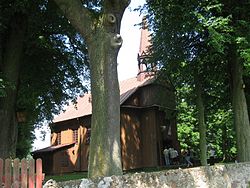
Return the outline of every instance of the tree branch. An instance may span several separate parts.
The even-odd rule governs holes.
[[[91,26],[93,21],[89,10],[83,6],[80,0],[54,0],[55,2],[63,12],[63,15],[65,15],[74,27],[75,28],[79,31],[86,41],[88,41],[90,37],[91,31]]]
[[[111,5],[115,10],[123,10],[130,4],[131,0],[104,0],[104,10],[107,9],[109,10],[110,8]]]
[[[114,33],[120,33],[120,27],[121,21],[124,11],[129,4],[130,2],[130,0],[104,0],[103,9],[103,13],[105,17],[104,25],[108,26],[106,28],[106,29]],[[115,28],[112,26],[116,26]]]

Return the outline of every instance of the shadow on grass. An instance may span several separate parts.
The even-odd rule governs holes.
[[[49,180],[50,179],[52,179],[58,182],[68,181],[73,180],[77,180],[85,178],[88,178],[88,173],[86,172],[74,172],[72,173],[66,173],[58,175],[46,175],[44,180],[45,182]],[[169,165],[171,166],[167,166],[151,167],[134,169],[123,171],[123,174],[131,174],[144,172],[148,173],[153,172],[158,172],[168,170],[177,169],[181,168],[182,169],[189,168],[185,165]],[[192,167],[195,167],[199,166],[201,165],[197,164]],[[226,164],[224,163],[215,163],[218,164]],[[228,164],[230,164],[229,162]]]
[[[61,182],[65,181],[76,180],[84,178],[88,178],[88,173],[86,172],[75,172],[71,173],[67,173],[54,175],[45,175],[45,178],[44,182],[49,181],[47,180],[52,179],[55,180],[57,182]],[[173,169],[183,168],[185,166],[179,165],[173,165],[166,167],[167,166],[156,167],[152,167],[144,168],[134,169],[123,171],[123,174],[129,174],[145,172],[149,173],[152,172],[156,172]]]
[[[88,176],[87,172],[74,172],[72,173],[66,173],[58,175],[49,175],[45,176],[45,180],[44,180],[45,182],[49,180],[50,179],[52,179],[56,181],[56,182],[60,182],[74,180],[85,178],[89,177]]]

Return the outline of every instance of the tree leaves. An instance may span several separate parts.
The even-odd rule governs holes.
[[[86,91],[86,87],[84,81],[89,79],[87,50],[84,41],[80,36],[64,17],[59,14],[59,10],[53,1],[42,0],[34,1],[29,1],[25,0],[17,1],[6,0],[0,2],[0,71],[2,70],[4,56],[6,45],[5,41],[8,37],[8,33],[11,26],[10,22],[11,18],[17,16],[16,12],[21,12],[26,15],[27,28],[26,29],[23,54],[22,54],[20,74],[18,88],[18,94],[15,109],[12,111],[24,111],[27,115],[26,122],[21,124],[26,128],[20,129],[19,140],[20,143],[24,142],[27,143],[27,148],[22,149],[27,152],[30,148],[31,140],[34,139],[31,133],[34,128],[34,125],[46,120],[51,121],[54,114],[57,114],[69,100],[75,100],[79,94]],[[11,86],[11,80],[5,80],[5,75],[0,75],[0,95],[4,95],[4,89]]]
[[[228,61],[230,55],[229,48],[236,40],[238,53],[245,66],[245,73],[247,76],[249,69],[249,31],[249,23],[246,18],[250,14],[246,13],[247,7],[243,8],[240,3],[215,0],[209,1],[183,1],[159,0],[157,1],[147,1],[148,16],[153,32],[152,45],[152,59],[149,61],[159,62],[163,68],[161,74],[165,74],[169,75],[177,89],[178,95],[183,97],[178,98],[178,108],[182,109],[179,116],[180,131],[179,135],[181,139],[185,137],[185,133],[190,134],[190,130],[194,130],[194,125],[195,109],[191,115],[189,110],[193,108],[195,96],[193,90],[195,83],[193,78],[198,77],[199,81],[203,88],[203,97],[205,102],[206,112],[206,120],[209,126],[208,133],[215,136],[218,131],[218,138],[222,138],[221,136],[224,132],[223,127],[230,131],[226,134],[230,138],[233,134],[232,123],[224,123],[219,121],[212,120],[220,115],[223,110],[223,115],[228,118],[229,122],[233,119],[227,115],[231,109],[230,92],[230,84],[229,79],[230,75]],[[218,142],[211,140],[208,141],[215,144],[221,156],[223,152],[230,152],[223,150],[223,140],[218,139]],[[235,19],[239,12],[242,12],[239,20]],[[184,100],[189,105],[189,109],[183,105]],[[232,142],[228,147],[234,148],[235,142]],[[207,139],[214,139],[212,135]],[[188,120],[193,123],[187,123]],[[182,143],[183,147],[186,144]]]

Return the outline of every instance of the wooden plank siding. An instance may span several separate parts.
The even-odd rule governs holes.
[[[162,152],[167,144],[171,145],[178,150],[176,120],[175,121],[176,112],[175,95],[172,88],[163,86],[158,84],[151,84],[138,88],[121,106],[121,114],[120,118],[121,128],[121,150],[123,170],[133,169],[147,167],[154,167],[164,165],[164,160]],[[88,165],[89,143],[87,143],[87,133],[91,125],[91,115],[90,115],[80,117],[55,123],[53,126],[53,132],[51,138],[51,144],[52,146],[57,144],[58,134],[61,134],[61,144],[71,143],[74,141],[73,136],[73,129],[78,131],[78,140],[75,144],[42,154],[35,157],[43,157],[47,160],[50,156],[51,165],[44,164],[44,168],[48,174],[60,174],[68,172],[81,171],[88,171]],[[167,130],[163,131],[163,127],[167,128],[171,127],[171,135],[168,135]],[[68,160],[68,163],[64,162]]]
[[[81,147],[79,148],[80,150],[79,154],[80,160],[80,170],[83,171],[87,171],[88,169],[88,164],[89,148],[89,144],[87,142],[87,128],[82,126],[81,129]]]
[[[122,109],[121,114],[121,141],[122,159],[123,169],[126,170],[136,168],[141,168],[142,166],[142,162],[141,164],[142,159],[142,155],[141,151],[142,147],[141,132],[141,125],[140,120],[138,117],[139,113],[138,110],[134,109],[135,110],[127,109]]]
[[[143,114],[141,117],[141,122],[143,126],[142,133],[142,144],[143,166],[146,167],[151,167],[158,166],[157,159],[157,147],[156,128],[156,124],[155,113],[153,109],[146,109],[148,110],[144,110]]]
[[[176,105],[175,100],[175,95],[173,91],[166,87],[162,87],[161,85],[148,85],[143,87],[140,93],[140,105],[143,106],[148,106],[157,105],[171,109],[175,109]]]

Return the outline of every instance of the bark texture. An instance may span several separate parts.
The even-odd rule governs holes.
[[[0,97],[0,121],[1,125],[0,138],[0,158],[15,157],[16,146],[17,134],[17,130],[16,107],[16,101],[18,84],[20,64],[23,52],[24,44],[24,37],[26,28],[26,24],[25,17],[19,14],[15,14],[11,20],[11,26],[8,32],[8,37],[5,41],[4,51],[1,65],[1,69],[5,75],[6,81],[10,82],[12,87],[6,89],[7,97]]]
[[[200,143],[199,141],[200,149],[200,159],[202,167],[207,165],[207,153],[206,136],[206,132],[205,115],[205,111],[203,99],[202,94],[202,87],[200,82],[197,75],[196,77],[195,75],[195,87],[196,97],[196,102],[198,114],[198,122],[200,138]]]
[[[66,0],[54,0],[58,5],[74,27],[78,30],[85,39],[87,44],[90,61],[91,82],[92,104],[91,140],[90,145],[89,165],[88,172],[90,177],[118,175],[122,175],[120,136],[120,96],[117,69],[117,58],[118,52],[122,43],[122,39],[120,35],[120,26],[123,13],[129,2],[128,0],[104,0],[101,13],[97,16],[92,15],[88,9],[82,6],[79,0],[70,1]]]
[[[232,95],[233,113],[235,129],[236,129],[237,145],[237,157],[240,162],[250,161],[250,128],[248,112],[245,94],[244,90],[245,86],[243,80],[243,74],[242,65],[238,58],[237,59],[236,53],[234,49],[231,50],[230,57],[231,71]]]
[[[120,103],[119,86],[117,76],[117,50],[112,47],[110,43],[113,39],[112,34],[103,33],[101,30],[97,39],[95,42],[94,41],[89,49],[90,61],[99,63],[91,63],[91,70],[99,70],[97,71],[91,71],[92,107],[92,124],[91,122],[92,131],[90,147],[89,172],[89,176],[93,177],[105,175],[122,174],[120,140]]]

